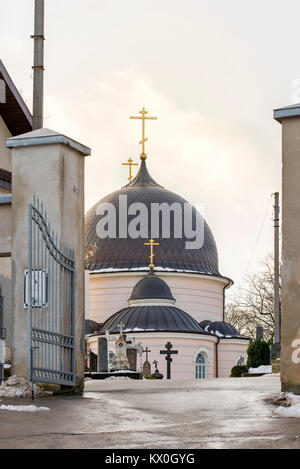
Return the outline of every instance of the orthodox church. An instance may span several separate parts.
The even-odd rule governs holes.
[[[114,342],[120,334],[120,328],[130,341],[147,351],[150,363],[157,362],[160,372],[166,377],[167,363],[166,356],[161,353],[169,342],[176,354],[172,355],[172,379],[183,379],[229,377],[232,367],[245,362],[249,339],[243,336],[231,325],[225,322],[224,314],[225,292],[234,282],[219,273],[217,246],[209,226],[196,209],[192,209],[193,224],[197,216],[203,223],[203,244],[199,249],[187,249],[186,244],[188,240],[185,235],[178,237],[173,223],[169,237],[165,237],[161,230],[155,240],[149,239],[153,231],[150,216],[148,222],[148,229],[137,238],[125,237],[120,226],[120,215],[115,218],[116,237],[98,238],[97,226],[102,217],[98,209],[99,205],[114,206],[116,213],[120,214],[122,201],[126,195],[128,205],[143,204],[150,214],[152,204],[166,204],[170,207],[179,206],[183,208],[188,202],[181,196],[169,191],[152,178],[147,167],[145,149],[145,121],[147,112],[143,109],[140,113],[143,126],[142,149],[140,166],[135,179],[131,175],[132,159],[129,160],[130,176],[128,185],[105,197],[89,210],[86,216],[86,230],[85,234],[87,279],[86,296],[86,342],[87,356],[91,353],[98,355],[98,338],[110,336],[109,356],[112,361],[114,353]],[[148,246],[151,250],[150,266],[148,256]],[[132,218],[128,217],[128,227]]]

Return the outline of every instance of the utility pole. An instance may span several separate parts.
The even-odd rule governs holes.
[[[281,337],[280,330],[280,301],[279,278],[279,222],[280,224],[279,214],[280,210],[279,205],[279,193],[275,191],[274,196],[274,315],[275,323],[274,344],[278,344],[276,350],[278,346],[278,359],[280,355],[280,341]]]
[[[34,40],[34,63],[33,68],[34,72],[33,79],[33,130],[43,128],[44,82],[44,39],[45,41],[44,32],[44,0],[35,0],[35,10],[34,33],[32,37]]]

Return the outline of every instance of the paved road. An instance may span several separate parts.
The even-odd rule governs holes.
[[[148,448],[153,449],[234,448],[300,448],[300,419],[274,417],[272,400],[280,391],[280,383],[278,377],[207,380],[197,380],[185,382],[147,381],[87,381],[84,397],[65,397],[43,398],[36,401],[36,405],[49,407],[51,411],[30,414],[0,411],[0,448]],[[31,404],[30,401],[6,399],[2,398],[1,404]]]

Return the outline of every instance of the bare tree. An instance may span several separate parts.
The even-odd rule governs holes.
[[[242,334],[252,338],[256,338],[256,329],[257,325],[262,325],[264,332],[264,339],[267,340],[273,339],[274,331],[274,258],[269,254],[264,260],[260,261],[261,267],[259,271],[252,275],[248,275],[243,288],[236,288],[235,293],[228,301],[226,307],[226,321],[235,326],[239,331]]]

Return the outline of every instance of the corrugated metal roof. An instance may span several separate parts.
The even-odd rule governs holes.
[[[192,318],[189,314],[174,306],[165,305],[157,306],[159,305],[152,306],[134,306],[125,308],[111,316],[103,325],[102,329],[98,334],[104,334],[106,330],[109,330],[111,334],[119,333],[120,327],[120,323],[124,324],[123,329],[125,333],[148,332],[170,332],[193,333],[208,335],[213,335],[204,331],[199,325],[196,320]]]

